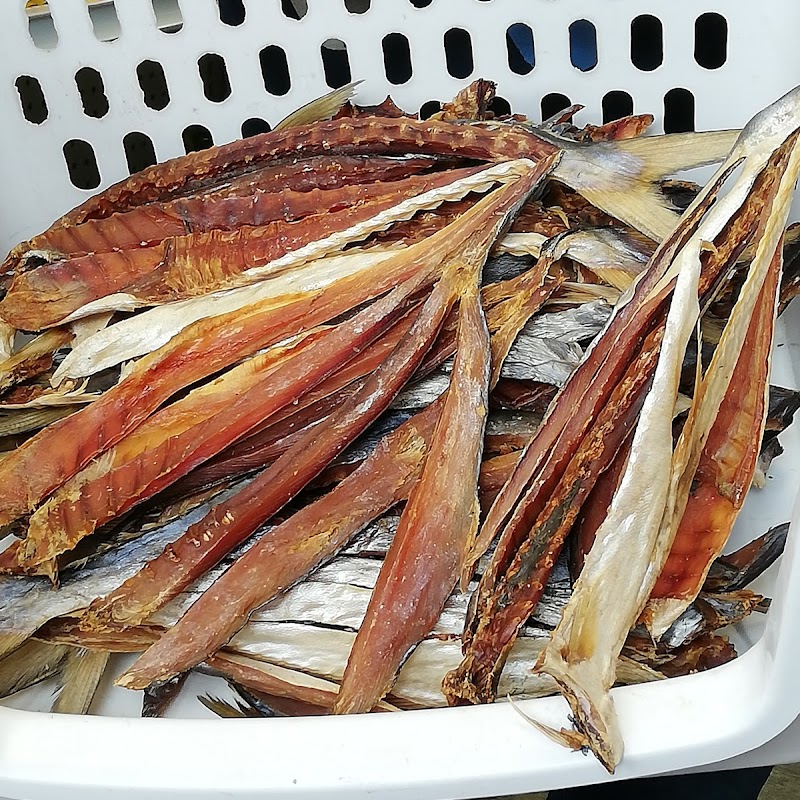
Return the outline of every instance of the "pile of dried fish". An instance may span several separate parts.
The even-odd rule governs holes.
[[[472,83],[430,120],[420,120],[387,101],[373,108],[353,105],[351,85],[298,110],[271,132],[155,165],[101,192],[10,252],[0,268],[4,360],[0,361],[0,524],[12,538],[0,557],[0,696],[58,676],[57,712],[87,713],[113,652],[142,653],[116,684],[144,691],[143,714],[161,714],[193,668],[223,676],[237,689],[237,705],[206,696],[203,704],[224,716],[371,712],[563,693],[572,707],[576,731],[546,731],[570,746],[589,746],[611,771],[623,754],[609,689],[616,683],[645,682],[707,669],[736,657],[721,629],[770,604],[746,586],[780,556],[789,526],[776,528],[735,554],[721,557],[744,497],[782,451],[777,438],[800,405],[800,393],[768,385],[775,317],[797,291],[793,265],[798,236],[784,227],[799,166],[800,95],[792,92],[739,131],[643,137],[653,117],[641,116],[581,129],[572,122],[577,106],[541,124],[489,112],[494,84]],[[722,162],[706,187],[668,179],[679,170]]]

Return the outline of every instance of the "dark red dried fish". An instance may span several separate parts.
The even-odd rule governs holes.
[[[442,187],[479,172],[480,167],[415,177],[388,184],[385,192],[366,197],[362,203],[351,204],[343,210],[316,214],[291,222],[276,221],[256,227],[236,223],[231,231],[212,224],[211,230],[172,237],[152,246],[99,252],[42,266],[17,276],[0,304],[0,316],[20,330],[36,330],[58,323],[89,302],[122,290],[144,303],[156,303],[208,292],[226,285],[233,277],[248,269],[264,265],[304,246],[372,218],[379,213],[423,192]],[[245,210],[256,220],[258,203],[245,203]],[[261,195],[267,205],[274,195]],[[334,193],[340,195],[350,191],[342,188]]]

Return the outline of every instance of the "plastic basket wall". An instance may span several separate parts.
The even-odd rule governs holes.
[[[498,111],[508,107],[539,119],[574,101],[585,105],[584,119],[593,121],[648,110],[669,130],[736,126],[800,79],[800,71],[786,67],[795,50],[791,21],[774,13],[789,3],[691,2],[624,0],[329,0],[133,0],[55,0],[26,14],[24,0],[5,0],[0,6],[0,27],[3,44],[0,71],[2,215],[0,249],[38,230],[88,193],[154,161],[266,129],[302,103],[351,79],[365,79],[358,100],[377,103],[389,93],[406,109],[429,111],[475,77],[487,77],[499,82]]]

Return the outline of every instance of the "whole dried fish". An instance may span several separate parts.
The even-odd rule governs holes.
[[[767,412],[768,381],[780,270],[780,260],[775,260],[763,283],[741,351],[730,379],[731,387],[719,405],[717,415],[699,459],[690,492],[668,556],[644,613],[657,636],[663,633],[678,617],[700,590],[713,560],[722,551],[754,475]],[[718,369],[715,357],[709,370]]]

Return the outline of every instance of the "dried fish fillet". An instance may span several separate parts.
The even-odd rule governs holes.
[[[291,200],[280,195],[259,194],[240,202],[222,199],[222,210],[215,210],[215,203],[205,204],[192,217],[192,209],[183,208],[175,211],[178,225],[190,228],[159,239],[151,246],[130,247],[116,246],[40,267],[17,276],[0,304],[0,317],[24,330],[40,329],[73,317],[74,313],[98,300],[123,290],[145,305],[206,293],[229,285],[234,278],[258,266],[261,274],[269,274],[263,267],[320,240],[327,240],[338,234],[339,247],[352,242],[365,223],[408,200],[416,202],[418,197],[437,197],[437,190],[453,192],[460,181],[486,170],[471,168],[409,178],[388,184],[383,192],[369,192],[363,202],[358,202],[350,189],[337,190],[333,208],[320,207],[317,212],[293,221],[271,220],[269,208],[279,211]],[[127,220],[119,220],[120,225],[128,227]]]
[[[66,380],[87,377],[120,364],[140,357],[158,349],[188,326],[205,318],[236,312],[256,303],[271,300],[277,303],[288,300],[294,295],[318,291],[336,282],[372,268],[396,255],[398,250],[385,251],[355,252],[326,258],[313,262],[313,270],[300,267],[254,285],[177,302],[151,309],[111,325],[77,344],[61,363],[52,378],[54,386]]]
[[[755,470],[766,417],[769,369],[780,272],[780,254],[775,257],[761,288],[746,337],[730,378],[730,385],[718,408],[717,415],[701,453],[670,552],[651,594],[651,599],[643,613],[649,626],[657,636],[666,631],[691,602],[700,590],[713,561],[722,551],[752,481]],[[718,359],[713,358],[708,371],[719,369]]]
[[[71,477],[98,455],[114,445],[177,391],[265,347],[327,321],[372,298],[381,295],[397,283],[417,273],[426,263],[421,247],[380,263],[381,269],[363,270],[320,290],[256,303],[191,324],[158,350],[138,361],[124,380],[82,411],[56,423],[28,441],[0,463],[0,526],[33,509],[48,493]],[[67,450],[59,445],[63,440],[80,441],[80,448]]]
[[[478,527],[479,509],[477,491],[490,379],[489,334],[480,304],[477,271],[460,295],[456,358],[450,386],[428,448],[422,470],[410,494],[397,531],[352,650],[334,709],[335,713],[369,712],[388,690],[406,654],[431,631],[461,573]]]
[[[243,286],[258,282],[299,264],[303,264],[339,251],[347,245],[364,239],[373,233],[384,230],[398,221],[410,219],[423,210],[437,207],[446,202],[462,198],[471,193],[483,193],[497,184],[513,181],[517,176],[518,163],[510,161],[484,168],[475,174],[407,199],[342,230],[312,241],[270,261],[259,266],[241,262],[244,256],[240,246],[247,248],[247,242],[242,229],[232,232],[227,244],[233,249],[229,254],[233,259],[233,274],[225,284],[219,259],[212,255],[212,261],[204,262],[208,268],[201,270],[212,282],[222,280],[226,287]],[[150,300],[144,297],[148,290],[136,294],[133,288],[128,291],[107,295],[80,307],[63,319],[65,323],[90,315],[111,310],[131,310],[149,304]],[[206,236],[205,246],[209,246],[210,239],[224,237],[225,233],[212,232]],[[264,241],[269,248],[274,241],[261,231],[257,238]],[[190,255],[179,253],[177,257],[185,261]],[[258,240],[254,247],[258,251]],[[206,280],[201,274],[201,282]]]
[[[15,384],[38,376],[46,372],[51,368],[54,353],[60,348],[68,344],[73,337],[69,331],[62,329],[55,329],[47,332],[37,337],[25,345],[17,352],[0,362],[0,394]]]

